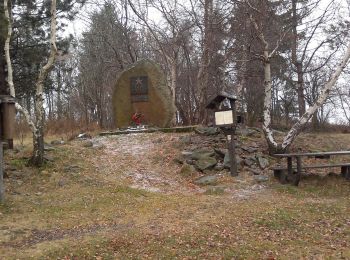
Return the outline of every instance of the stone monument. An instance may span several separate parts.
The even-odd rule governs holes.
[[[159,66],[151,60],[141,60],[132,65],[129,69],[125,70],[120,76],[116,84],[113,95],[113,102],[114,116],[116,127],[120,128],[129,127],[132,123],[132,118],[135,113],[138,113],[142,115],[142,123],[150,126],[165,127],[169,127],[175,115],[175,107],[171,91],[166,82],[165,77]]]

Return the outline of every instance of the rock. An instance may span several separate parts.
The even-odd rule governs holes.
[[[254,153],[258,151],[258,148],[256,147],[252,147],[248,146],[250,147],[241,147],[242,150],[249,153]]]
[[[199,170],[203,171],[207,169],[213,168],[217,163],[217,160],[215,158],[211,157],[203,157],[197,161],[195,165]]]
[[[90,135],[86,133],[82,133],[78,135],[77,138],[82,139],[91,139],[92,138],[91,135]]]
[[[159,65],[152,61],[147,59],[142,59],[133,64],[120,74],[114,88],[112,101],[114,116],[117,129],[118,128],[126,127],[130,125],[131,118],[136,111],[140,112],[147,120],[147,124],[159,127],[169,127],[172,123],[176,110],[171,90],[168,86],[166,76]]]
[[[245,165],[249,166],[253,166],[251,165],[255,164],[255,160],[252,160],[254,159],[247,157],[249,158],[246,158],[243,160]]]
[[[196,160],[189,159],[185,161],[187,162],[186,163],[191,165],[195,165],[196,164]]]
[[[194,151],[191,155],[191,159],[195,160],[199,160],[203,158],[212,157],[216,154],[215,153],[213,149],[204,148],[202,149],[198,149]]]
[[[258,163],[261,169],[264,169],[268,167],[269,166],[269,162],[268,159],[265,158],[261,156],[257,156]]]
[[[82,146],[88,148],[93,147],[93,145],[94,145],[92,141],[87,141],[83,142]]]
[[[208,187],[205,193],[207,195],[221,195],[225,193],[225,188],[227,187],[221,186],[211,186],[213,187]]]
[[[211,135],[218,135],[220,132],[218,128],[214,127],[204,127],[200,126],[201,127],[197,127],[195,130],[196,133],[202,135],[210,136]]]
[[[218,181],[218,178],[217,177],[213,175],[208,175],[210,176],[204,176],[199,178],[194,181],[195,184],[200,185],[216,185]]]
[[[191,177],[196,171],[195,167],[192,165],[190,165],[186,163],[184,163],[180,171],[180,174],[185,177]]]
[[[178,156],[174,158],[173,161],[178,164],[184,164],[185,160],[182,156]]]
[[[185,150],[181,152],[181,154],[184,158],[188,159],[189,157],[190,159],[193,153],[192,151],[187,151]]]
[[[223,158],[226,156],[224,155],[228,153],[228,149],[216,148],[214,149],[217,154],[222,158]]]
[[[174,157],[174,162],[178,163],[179,164],[184,164],[186,160],[190,160],[193,153],[194,152],[190,151],[185,150],[181,152],[181,155],[178,155],[175,159]],[[192,165],[195,163],[188,163]]]
[[[63,187],[66,183],[67,182],[63,179],[60,179],[57,184],[58,184],[59,187]]]
[[[43,157],[45,161],[52,162],[54,161],[53,157],[52,157],[48,155],[44,155],[44,157]]]
[[[191,141],[191,136],[187,135],[188,136],[181,136],[179,139],[179,141],[185,144],[189,144],[193,141]]]
[[[91,146],[95,149],[100,150],[105,148],[105,145],[101,143],[93,143],[93,146]]]
[[[217,163],[217,164],[214,168],[214,170],[219,171],[225,170],[223,169],[225,168],[223,163]]]
[[[242,129],[238,129],[237,132],[238,135],[249,137],[259,137],[261,136],[260,131],[255,128],[240,128]]]
[[[259,183],[266,182],[270,179],[269,178],[268,176],[261,175],[257,175],[255,176],[254,177],[255,181]]]
[[[44,144],[44,151],[54,151],[55,149],[55,148],[48,144]]]
[[[62,140],[53,140],[52,142],[51,140],[51,145],[63,145],[65,142]]]
[[[260,175],[261,173],[261,171],[255,168],[249,168],[248,170],[255,175]]]
[[[230,160],[229,152],[228,151],[225,155],[224,160],[224,167],[228,169],[232,168],[231,167]],[[236,155],[237,168],[238,170],[242,169],[243,160],[238,156]]]

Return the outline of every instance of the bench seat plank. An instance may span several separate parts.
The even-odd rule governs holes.
[[[302,168],[306,169],[321,168],[325,168],[340,167],[345,166],[350,167],[350,163],[338,163],[334,164],[330,164],[316,165],[303,165]],[[287,170],[287,167],[275,167],[271,169],[274,170]],[[298,167],[295,165],[293,165],[292,169],[296,169]]]
[[[282,157],[280,158],[287,157],[291,157],[314,156],[322,156],[339,155],[350,155],[350,151],[332,151],[330,152],[324,152],[306,153],[299,153],[281,154],[275,154],[272,156],[278,157]]]

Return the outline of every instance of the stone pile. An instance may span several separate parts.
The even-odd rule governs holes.
[[[187,136],[180,137],[181,142],[185,143],[187,148],[181,152],[181,154],[176,157],[175,161],[182,165],[180,173],[185,176],[190,176],[198,171],[207,175],[212,175],[219,172],[230,170],[230,159],[225,136],[216,128],[212,127],[202,127],[196,130],[197,135]],[[269,157],[263,154],[263,146],[257,142],[260,141],[261,134],[259,129],[253,128],[246,128],[237,130],[236,143],[236,157],[238,169],[240,171],[246,171],[255,176],[262,175],[269,165]],[[209,179],[215,183],[215,178],[211,176]],[[206,178],[203,182],[207,182]]]

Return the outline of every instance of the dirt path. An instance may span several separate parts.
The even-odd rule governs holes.
[[[179,174],[180,166],[174,163],[173,159],[182,151],[173,147],[179,140],[179,135],[161,134],[157,133],[155,134],[135,134],[105,137],[98,137],[93,141],[104,147],[103,154],[94,160],[95,166],[102,172],[106,173],[105,176],[110,182],[121,181],[133,188],[154,192],[159,192],[167,194],[180,194],[187,195],[204,193],[208,188],[199,186],[192,183],[193,180],[184,178]],[[252,196],[267,192],[266,185],[258,184],[246,179],[244,175],[234,183],[228,175],[228,171],[223,174],[217,175],[223,180],[226,195],[236,199],[247,199]],[[198,172],[197,176],[201,176]]]
[[[172,153],[175,149],[171,147],[172,142],[176,137],[170,137],[169,134],[132,134],[113,137],[104,137],[96,138],[95,141],[105,146],[103,155],[95,159],[94,163],[101,171],[106,173],[106,178],[110,181],[115,181],[117,180],[126,182],[130,187],[153,192],[159,192],[169,194],[187,194],[200,193],[205,190],[190,183],[178,175],[179,168],[173,163],[174,153]]]

